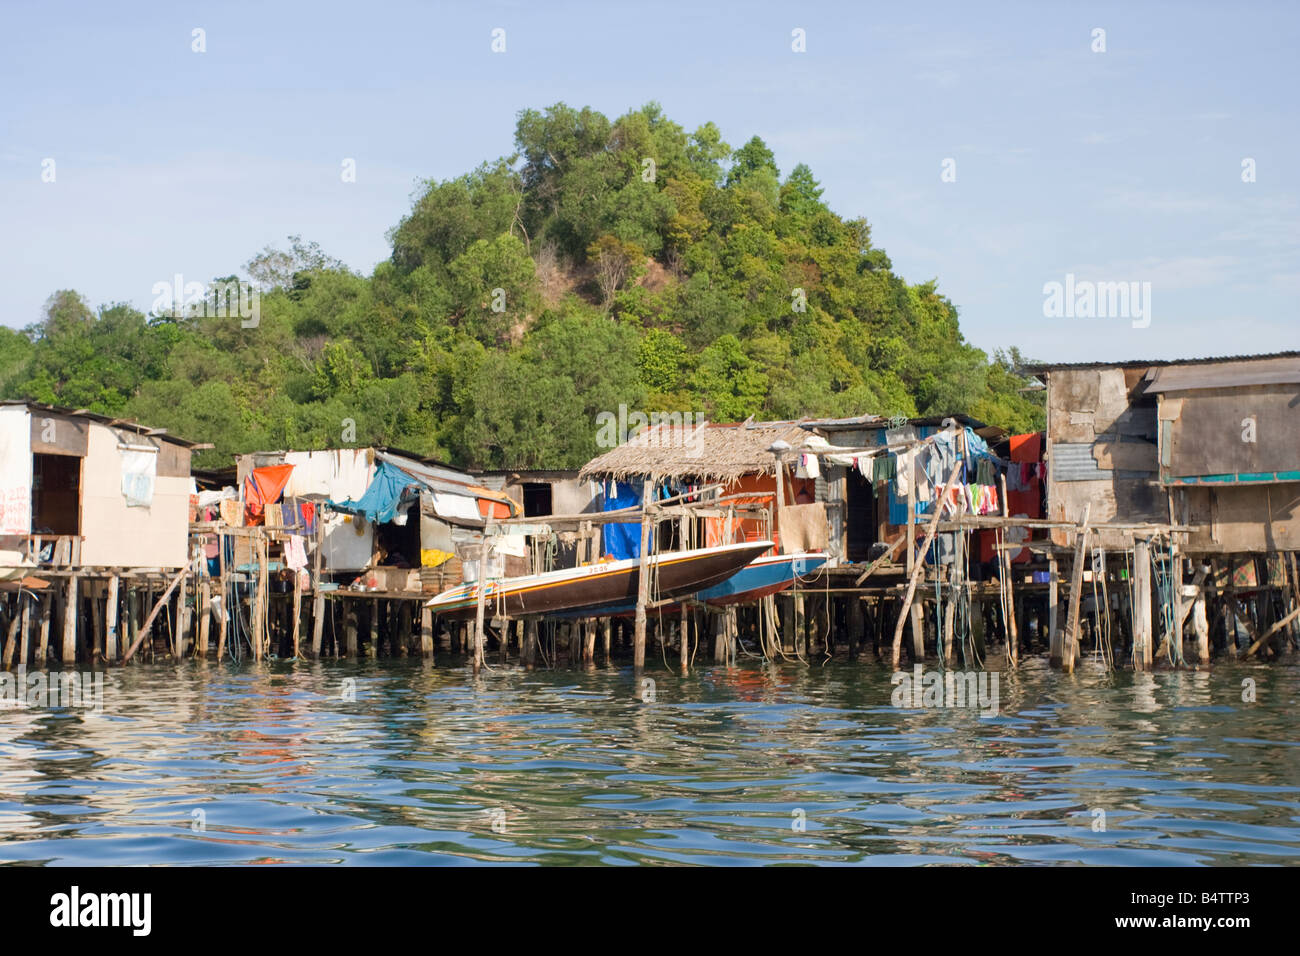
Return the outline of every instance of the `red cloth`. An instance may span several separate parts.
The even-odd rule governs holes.
[[[294,466],[290,464],[285,464],[254,469],[245,482],[245,525],[250,526],[264,524],[264,512],[266,504],[273,503],[280,498]]]

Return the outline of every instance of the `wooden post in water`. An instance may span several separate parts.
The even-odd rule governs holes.
[[[422,657],[433,659],[435,655],[433,625],[433,609],[426,607],[421,607],[421,653]]]
[[[18,609],[19,605],[15,604],[15,608],[3,647],[3,660],[0,660],[0,666],[7,670],[13,667],[18,640],[18,633],[22,620],[22,616]],[[20,593],[17,600],[21,602],[22,598]]]
[[[89,658],[93,661],[97,656],[102,658],[103,608],[99,594],[100,586],[96,583],[93,589],[93,593],[90,597],[91,620],[90,634],[88,642]],[[22,639],[23,641],[24,665],[26,661],[27,637],[27,622],[25,617]]]
[[[531,616],[524,619],[524,640],[521,652],[522,661],[525,667],[530,670],[535,666],[538,646],[538,625],[537,618]]]
[[[20,589],[18,596],[21,603],[21,622],[18,663],[19,667],[25,669],[28,664],[30,653],[30,641],[33,606],[37,600],[34,594],[24,592]]]
[[[74,574],[67,579],[63,626],[61,660],[64,665],[75,664],[76,658],[77,621],[79,608],[78,594],[79,582],[78,575]]]
[[[687,603],[684,599],[681,604],[680,621],[680,664],[683,674],[687,674],[689,663],[690,629],[688,615]]]
[[[200,605],[197,609],[199,616],[197,656],[201,659],[206,659],[209,651],[210,629],[212,615],[211,610],[211,578],[204,577],[200,586],[198,600]]]
[[[41,608],[37,652],[35,662],[38,666],[45,667],[48,657],[49,636],[52,614],[52,596],[47,593],[41,595]]]
[[[357,602],[352,601],[345,614],[345,632],[343,653],[346,657],[355,659],[358,654],[358,613]]]
[[[252,623],[253,655],[255,662],[262,659],[266,630],[267,608],[266,609],[268,576],[267,565],[267,552],[264,536],[260,533],[255,540],[255,553],[257,564],[256,581],[254,593],[254,619]]]
[[[920,574],[925,565],[923,561],[913,561],[912,548],[909,548],[909,563],[908,584],[895,628],[892,656],[892,667],[896,672],[900,667],[902,633],[910,611],[914,609],[913,602]],[[935,498],[934,513],[931,518],[921,550],[922,555],[928,553],[936,532],[943,508],[943,504],[960,471],[960,466],[955,464],[951,473],[942,490]],[[913,622],[914,652],[918,661],[923,657],[922,637],[919,624],[919,605],[914,610]],[[915,487],[913,482],[909,487]]]
[[[378,657],[378,651],[380,606],[379,599],[373,597],[368,604],[367,629],[367,645],[365,651],[367,657]]]
[[[1133,607],[1134,624],[1133,666],[1136,671],[1150,670],[1152,660],[1151,583],[1150,542],[1145,538],[1135,538],[1134,544]]]
[[[1078,628],[1084,569],[1089,556],[1088,545],[1091,531],[1089,526],[1091,501],[1085,504],[1080,530],[1077,532],[1073,560],[1071,585],[1066,630],[1063,645],[1062,669],[1068,674],[1073,672],[1079,649]]]
[[[312,624],[312,634],[310,655],[312,659],[319,659],[321,651],[326,610],[326,601],[324,592],[320,589],[318,580],[313,597]]]
[[[1061,665],[1064,655],[1063,630],[1060,626],[1059,614],[1060,604],[1059,583],[1060,579],[1058,559],[1053,555],[1048,558],[1049,574],[1048,605],[1047,609],[1049,650],[1049,665],[1055,667]]]
[[[1203,666],[1208,665],[1210,656],[1209,645],[1209,631],[1204,587],[1202,585],[1198,590],[1192,606],[1192,620],[1193,632],[1196,638],[1198,663]]]
[[[484,629],[486,594],[488,584],[487,561],[490,549],[489,538],[493,515],[489,509],[479,551],[478,572],[476,587],[476,607],[472,672],[476,677],[484,663]]]
[[[647,624],[646,607],[649,596],[649,557],[652,523],[651,514],[653,483],[647,478],[643,483],[638,580],[638,592],[635,615],[634,648],[634,668],[637,672],[644,668]]]
[[[299,571],[293,570],[293,599],[292,612],[293,616],[292,631],[292,639],[293,655],[296,660],[300,655],[300,640],[299,636],[301,615],[302,593]]]
[[[133,642],[126,652],[123,658],[123,663],[127,663],[149,635],[152,624],[159,613],[167,602],[172,592],[188,574],[188,568],[183,568],[172,580],[141,626]],[[65,630],[65,647],[66,645],[66,628]]]
[[[1009,618],[1006,638],[1008,663],[1013,668],[1018,667],[1018,627],[1015,618],[1012,587],[1013,567],[1012,553],[1002,550],[1000,560],[1000,567],[1004,569],[1004,580],[1008,596]],[[1000,474],[999,478],[1000,484],[1002,512],[1003,517],[1010,517],[1010,505],[1005,474]],[[1054,571],[1051,577],[1054,583],[1055,577]],[[1054,588],[1056,584],[1052,583],[1050,587]]]

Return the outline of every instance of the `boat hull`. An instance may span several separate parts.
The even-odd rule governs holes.
[[[513,617],[590,611],[594,616],[607,608],[628,605],[634,608],[638,593],[640,565],[637,558],[487,583],[485,603],[488,614]],[[650,556],[652,601],[680,597],[722,583],[773,546],[769,541],[670,553]],[[425,604],[442,618],[452,620],[471,618],[476,615],[478,595],[476,584],[450,589]]]
[[[799,553],[795,554],[759,557],[732,576],[710,587],[702,589],[692,595],[693,599],[718,608],[755,601],[790,588],[798,579],[811,574],[825,564],[828,556],[818,553]],[[635,612],[635,602],[604,608],[601,616],[623,617]],[[656,614],[671,615],[680,612],[680,603],[656,606]],[[576,613],[563,616],[581,616]]]

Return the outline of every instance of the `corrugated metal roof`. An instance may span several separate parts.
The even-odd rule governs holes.
[[[1049,449],[1049,459],[1051,470],[1051,479],[1057,482],[1095,480],[1111,480],[1114,476],[1114,471],[1100,469],[1093,455],[1093,445],[1089,443],[1064,443],[1052,442]]]
[[[84,418],[114,428],[122,429],[188,448],[212,448],[211,444],[190,441],[168,434],[166,429],[152,428],[129,419],[112,417],[70,407],[50,405],[38,402],[20,399],[0,400],[1,406],[21,406],[67,417]]]
[[[1244,355],[1179,359],[1129,360],[1110,362],[1042,363],[1028,363],[1020,367],[1020,371],[1036,375],[1057,370],[1181,366],[1212,363],[1250,361],[1263,359],[1300,357],[1300,351],[1280,351],[1278,352]]]
[[[1208,366],[1189,366],[1154,368],[1147,373],[1148,392],[1165,393],[1202,389],[1239,387],[1274,384],[1300,384],[1300,357],[1278,357],[1274,358],[1215,364]]]

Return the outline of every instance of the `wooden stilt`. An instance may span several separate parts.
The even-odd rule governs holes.
[[[1204,588],[1199,588],[1197,594],[1192,603],[1192,614],[1191,618],[1193,630],[1196,640],[1198,664],[1208,665],[1210,659],[1209,636],[1209,631]]]
[[[355,606],[357,602],[353,601],[346,613],[344,631],[345,635],[343,653],[346,657],[354,659],[358,656],[358,611]]]
[[[294,659],[300,657],[299,637],[302,599],[302,591],[299,574],[295,570],[293,574],[292,619],[292,645]]]
[[[37,651],[34,664],[43,667],[47,664],[49,649],[49,639],[51,624],[53,599],[48,593],[42,595],[40,604],[41,608]]]
[[[1090,537],[1090,501],[1085,506],[1080,530],[1077,534],[1072,569],[1072,574],[1068,613],[1063,648],[1062,668],[1065,673],[1072,673],[1078,656],[1079,640],[1079,614],[1085,564],[1088,560],[1088,545]]]
[[[421,655],[426,658],[432,659],[435,655],[433,624],[433,609],[426,607],[421,607]]]
[[[862,599],[856,595],[850,595],[847,602],[846,617],[848,656],[850,661],[856,661],[858,656],[858,649],[863,636],[863,629],[864,611]]]
[[[3,649],[3,660],[0,664],[6,670],[13,668],[15,656],[17,652],[18,636],[22,621],[22,615],[16,603],[12,614]],[[23,600],[19,595],[18,601]]]
[[[90,636],[88,642],[89,656],[91,660],[98,658],[103,659],[102,637],[103,631],[103,603],[99,595],[100,587],[97,583],[90,598],[91,618]],[[25,621],[23,636],[24,645],[23,652],[24,664],[26,661],[26,646],[27,634]]]
[[[166,603],[172,592],[188,574],[188,568],[184,568],[174,577],[141,626],[135,639],[123,657],[123,663],[128,662],[149,634],[153,623],[158,614]],[[65,653],[67,642],[67,633],[65,628]]]
[[[680,616],[680,647],[679,651],[680,665],[684,675],[688,670],[689,660],[690,631],[687,606],[685,601],[682,602]]]
[[[522,659],[526,668],[531,670],[535,665],[538,647],[538,623],[536,617],[529,617],[524,620],[524,641],[521,653]]]
[[[27,668],[30,656],[30,642],[33,614],[36,608],[36,599],[34,595],[20,591],[19,598],[21,605],[21,624],[18,657],[17,661],[20,668]]]
[[[197,655],[200,659],[206,659],[209,651],[210,633],[210,628],[212,616],[211,605],[212,590],[211,579],[205,577],[199,588],[198,605],[198,632]]]
[[[326,601],[324,592],[317,587],[313,596],[311,654],[311,659],[319,659],[321,653],[326,612]]]
[[[637,672],[644,668],[647,624],[646,607],[649,597],[649,554],[651,541],[652,519],[650,511],[652,504],[653,483],[646,479],[643,484],[638,581],[638,591],[635,615],[634,650],[634,668]]]
[[[479,549],[478,574],[476,585],[476,610],[474,630],[474,643],[472,669],[473,675],[478,675],[484,663],[484,627],[487,589],[489,581],[488,576],[489,536],[492,520],[489,515],[484,531],[482,542]]]
[[[908,582],[894,635],[892,659],[892,668],[898,671],[900,662],[902,634],[907,618],[911,612],[915,661],[920,661],[924,657],[923,638],[920,625],[920,608],[912,605],[921,571],[925,566],[924,561],[916,561],[911,547],[909,547],[908,565],[909,569]],[[934,538],[943,509],[943,504],[961,469],[960,465],[955,465],[941,492],[935,498],[933,513],[921,549],[921,555],[927,554]],[[908,487],[915,488],[915,480]]]
[[[62,638],[61,660],[64,665],[75,664],[76,660],[76,646],[79,603],[78,597],[79,589],[79,577],[74,574],[67,579]]]
[[[1133,626],[1134,635],[1133,664],[1135,670],[1144,671],[1150,669],[1152,661],[1151,582],[1150,546],[1149,539],[1136,538],[1134,543],[1133,608],[1134,621]]]

